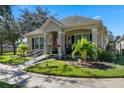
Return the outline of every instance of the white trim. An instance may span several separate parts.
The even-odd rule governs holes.
[[[76,37],[77,35],[81,35],[81,39],[83,34],[84,36],[85,34],[88,35],[92,34],[90,33],[77,33],[75,34],[74,35],[74,43],[76,41]]]
[[[51,18],[49,19],[61,27],[65,26],[64,25],[58,22]]]
[[[58,32],[58,38],[60,47],[58,47],[58,55],[61,60],[62,54],[62,33],[60,32]]]
[[[98,32],[97,28],[92,28],[92,42],[96,44],[97,46],[98,44],[98,37],[97,34],[98,36]]]
[[[43,46],[44,52],[44,54],[47,54],[47,34],[45,32],[43,36],[44,38],[44,43],[43,41],[44,45],[43,43],[44,48]]]
[[[63,25],[51,18],[49,18],[41,27],[40,29],[43,30],[44,30],[44,29],[51,21],[61,27],[63,27]]]
[[[76,30],[83,29],[81,30],[90,29],[92,30],[92,29],[97,27],[93,26],[89,26],[85,27],[79,26],[71,26],[73,27],[64,28],[64,32],[69,32],[73,30]]]
[[[34,39],[34,49],[36,49],[35,46],[36,42],[35,44],[35,38],[38,38],[38,49],[40,49],[40,44],[44,44],[44,40],[43,43],[40,43],[40,37],[44,39],[44,37],[42,36],[36,36],[32,38]],[[44,48],[43,46],[42,50]]]

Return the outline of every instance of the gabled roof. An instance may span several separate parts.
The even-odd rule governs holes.
[[[69,16],[64,18],[60,21],[63,25],[64,24],[65,27],[69,27],[81,25],[89,24],[96,23],[100,23],[102,21],[94,19],[80,16]]]
[[[33,35],[31,36],[36,35],[40,35],[44,33],[42,30],[37,29],[33,31],[26,34],[24,35],[26,36],[30,36]]]
[[[51,22],[55,23],[56,24],[61,27],[63,27],[63,24],[55,19],[56,18],[51,17],[49,18],[48,19],[43,25],[42,25],[40,29],[42,29],[43,31],[44,27],[45,27]]]

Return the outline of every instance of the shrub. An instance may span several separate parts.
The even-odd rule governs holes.
[[[26,56],[28,47],[27,44],[23,43],[21,43],[17,49],[18,50],[16,50],[18,55],[21,56]]]
[[[112,62],[114,55],[112,52],[104,50],[103,50],[99,52],[98,53],[98,59],[101,61]]]
[[[86,61],[87,58],[90,54],[92,58],[92,59],[96,59],[97,55],[97,49],[96,45],[86,39],[82,39],[80,40],[79,40],[75,43],[72,45],[72,50],[73,48],[72,54],[72,58],[76,59],[75,58],[76,54],[79,54],[84,61]]]

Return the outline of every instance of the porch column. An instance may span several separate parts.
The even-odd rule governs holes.
[[[62,45],[63,49],[62,48],[64,56],[65,54],[65,33],[63,33],[62,39],[63,37],[62,41]]]
[[[101,47],[104,48],[103,39],[103,31],[101,31],[100,35],[101,35],[100,39],[101,37]]]
[[[92,42],[96,44],[97,46],[97,28],[92,28]]]
[[[43,50],[44,54],[47,54],[47,35],[48,34],[44,33],[44,52]]]
[[[61,60],[62,54],[62,39],[61,35],[62,37],[62,32],[58,32],[58,41],[60,46],[58,48],[58,55]]]

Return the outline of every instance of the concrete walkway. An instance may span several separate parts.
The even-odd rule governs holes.
[[[20,70],[16,67],[6,65],[2,64],[0,64],[0,81],[5,81],[12,84],[18,84],[26,86],[24,87],[41,88],[59,88],[57,87],[62,88],[99,88],[116,87],[124,87],[124,78],[117,78],[109,79],[87,78],[78,78],[62,77],[54,76],[44,75],[32,73],[28,73]]]
[[[36,64],[40,62],[44,62],[42,61],[46,59],[50,56],[46,55],[44,55],[34,58],[33,59],[28,61],[23,64],[21,64],[17,65],[17,68],[21,70],[22,70],[27,67],[32,66],[30,65]]]

